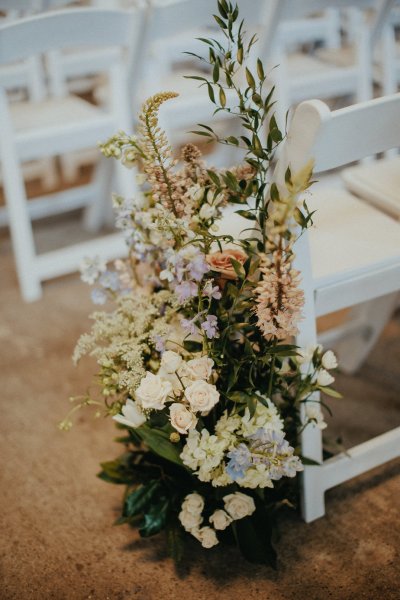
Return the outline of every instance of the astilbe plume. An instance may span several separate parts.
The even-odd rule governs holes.
[[[292,265],[292,256],[286,257],[278,250],[272,254],[272,258],[262,255],[260,269],[262,277],[255,291],[255,300],[257,304],[255,312],[258,319],[257,324],[266,338],[275,337],[279,340],[296,335],[298,331],[297,324],[301,318],[304,301],[304,294],[300,287],[300,274]]]

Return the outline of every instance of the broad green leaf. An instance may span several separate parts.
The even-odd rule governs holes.
[[[144,519],[139,529],[139,534],[143,537],[149,537],[158,533],[165,528],[169,509],[169,499],[163,496],[158,502],[151,504],[149,508],[145,510]]]
[[[144,425],[136,429],[136,431],[141,438],[154,453],[157,454],[163,458],[181,466],[183,466],[180,456],[181,450],[180,446],[171,442],[170,442],[168,434],[157,429],[151,429],[145,425]]]
[[[157,480],[153,480],[148,483],[139,487],[135,490],[126,496],[123,509],[123,516],[130,518],[141,514],[159,489],[161,483]]]

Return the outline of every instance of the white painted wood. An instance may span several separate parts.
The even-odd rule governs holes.
[[[301,323],[298,341],[302,346],[316,343],[315,324],[316,317],[347,307],[363,304],[353,309],[349,317],[357,316],[350,336],[339,342],[335,332],[332,337],[344,357],[344,367],[351,371],[362,360],[380,333],[396,304],[400,285],[400,224],[372,207],[338,188],[328,192],[321,186],[316,188],[315,196],[319,196],[319,209],[315,217],[316,229],[303,236],[297,250],[297,266],[302,270],[305,293],[305,320]],[[400,142],[400,93],[332,112],[320,101],[308,101],[301,104],[295,111],[278,163],[275,175],[278,185],[284,186],[284,173],[289,164],[293,174],[311,158],[315,159],[315,172],[319,173],[397,146]],[[399,455],[400,449],[400,427],[350,450],[346,454],[323,462],[318,466],[305,466],[302,485],[302,506],[304,519],[308,522],[324,515],[324,491]],[[309,424],[302,433],[302,455],[318,461],[315,457],[321,456],[321,432]],[[311,243],[311,255],[307,250],[307,237]],[[326,238],[323,230],[318,230],[319,225],[325,226]]]
[[[5,65],[8,61],[23,60],[31,56],[32,51],[37,53],[66,48],[70,45],[82,47],[111,44],[115,46],[111,54],[113,61],[107,56],[105,70],[109,74],[111,95],[108,110],[97,107],[77,97],[71,96],[47,98],[35,103],[20,103],[8,106],[6,94],[2,91],[0,113],[4,125],[1,138],[0,157],[3,169],[4,185],[13,243],[22,295],[26,301],[36,300],[41,294],[40,281],[78,269],[84,252],[101,255],[105,258],[114,258],[126,252],[120,235],[96,239],[87,244],[65,248],[38,256],[34,246],[30,216],[42,215],[46,208],[53,213],[66,209],[71,210],[80,204],[93,202],[86,192],[79,198],[76,191],[62,193],[52,208],[49,200],[41,199],[32,205],[28,204],[23,184],[21,166],[22,161],[32,160],[96,146],[97,142],[110,136],[121,128],[131,132],[131,124],[127,85],[127,65],[123,51],[124,47],[132,44],[131,36],[133,12],[86,9],[71,9],[28,18],[15,22],[0,25],[0,63]],[[134,174],[115,162],[110,162],[116,173],[117,191],[126,196],[134,195],[136,188]],[[89,189],[101,198],[99,182],[95,182]],[[143,18],[143,13],[135,14],[135,18]]]

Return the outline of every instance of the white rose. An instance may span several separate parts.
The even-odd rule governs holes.
[[[197,493],[191,493],[186,496],[182,504],[182,509],[193,514],[200,514],[204,507],[204,500],[202,496]]]
[[[197,380],[185,389],[185,396],[189,403],[191,408],[194,412],[199,411],[202,413],[208,413],[215,405],[219,400],[219,393],[214,385],[208,383],[202,380]]]
[[[337,359],[334,353],[330,350],[326,352],[325,352],[323,356],[322,357],[322,366],[326,369],[335,369],[338,365]]]
[[[173,403],[170,407],[170,421],[172,425],[178,432],[182,434],[186,434],[189,430],[194,428],[197,422],[197,419],[193,413],[191,412],[180,403]]]
[[[173,393],[176,395],[180,395],[183,394],[183,390],[182,385],[175,373],[170,373],[166,372],[163,368],[159,368],[158,374],[162,379],[163,381],[167,381],[171,383]]]
[[[161,360],[161,368],[167,373],[175,373],[180,366],[182,362],[182,358],[179,354],[174,351],[170,350],[166,350],[163,354]]]
[[[238,520],[251,515],[256,509],[254,501],[251,497],[240,492],[236,492],[228,495],[223,498],[225,509],[229,514],[233,520]]]
[[[328,424],[324,421],[324,417],[319,405],[315,403],[306,403],[305,411],[307,419],[311,421],[311,423],[319,429],[322,430],[326,428]]]
[[[211,375],[213,366],[214,366],[214,361],[206,356],[196,358],[188,361],[184,364],[183,369],[184,375],[190,379],[195,380],[201,379],[202,380],[208,380]]]
[[[139,427],[146,421],[146,417],[136,402],[135,402],[130,399],[128,399],[125,404],[122,408],[122,415],[118,414],[113,416],[114,420],[126,426],[134,428]]]
[[[202,521],[201,513],[195,514],[183,509],[179,514],[178,517],[182,525],[186,531],[190,531],[198,528]]]
[[[216,530],[223,530],[227,528],[230,524],[232,522],[232,518],[223,510],[221,509],[216,511],[210,516],[209,520],[213,525]]]
[[[147,372],[145,377],[141,380],[140,384],[135,393],[136,398],[143,408],[148,409],[155,409],[159,410],[163,409],[168,396],[172,391],[172,384],[168,381],[163,381],[159,375],[155,375],[150,372]]]
[[[335,381],[334,377],[324,369],[320,369],[318,372],[317,377],[317,381],[318,385],[324,387],[328,386]]]
[[[210,204],[203,204],[199,212],[199,215],[201,219],[207,220],[215,215],[216,210],[215,206],[211,206]]]
[[[200,541],[203,547],[208,549],[218,544],[219,542],[217,536],[215,532],[211,527],[205,526],[200,529],[191,532],[194,537]]]

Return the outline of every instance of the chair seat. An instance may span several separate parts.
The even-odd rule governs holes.
[[[108,114],[98,107],[76,96],[71,95],[61,98],[52,98],[39,103],[19,102],[11,106],[11,115],[16,133],[16,141],[21,160],[30,160],[40,156],[60,154],[66,152],[94,146],[101,139],[115,132],[116,125],[114,117]]]
[[[306,199],[309,208],[316,211],[313,217],[314,224],[309,231],[309,235],[313,276],[315,289],[323,291],[323,307],[317,297],[317,310],[320,315],[352,305],[347,300],[345,294],[351,286],[354,302],[357,303],[358,293],[355,279],[369,279],[369,285],[378,285],[380,274],[389,269],[396,269],[400,277],[400,224],[378,210],[344,190],[326,188],[320,185]],[[251,226],[251,222],[235,214],[238,206],[227,206],[218,233],[231,235],[236,239],[242,239],[251,236],[250,232],[243,231]],[[365,294],[365,285],[360,283],[361,291]],[[398,285],[393,276],[393,286]],[[381,293],[390,293],[384,288]]]
[[[346,186],[351,192],[366,200],[378,208],[386,212],[392,216],[400,220],[400,157],[396,157],[392,159],[384,159],[365,165],[359,165],[343,170],[342,176]]]
[[[71,95],[61,98],[54,98],[45,100],[39,103],[27,102],[19,102],[11,106],[11,114],[15,130],[19,134],[38,128],[57,127],[66,122],[66,118],[69,123],[86,121],[92,119],[97,119],[105,114],[103,111],[94,105],[76,96]]]
[[[321,187],[306,200],[309,208],[316,211],[313,217],[314,225],[310,230],[310,240],[313,275],[317,286],[345,279],[357,271],[362,272],[374,265],[389,265],[400,260],[400,225],[388,216],[344,190],[337,189],[333,190]]]
[[[355,84],[355,79],[357,76],[357,68],[354,64],[346,65],[337,64],[323,60],[316,55],[312,56],[301,53],[293,53],[288,56],[287,63],[287,81],[289,82],[292,99],[297,102],[314,96],[320,98],[329,98],[333,96],[339,96],[354,92]]]

